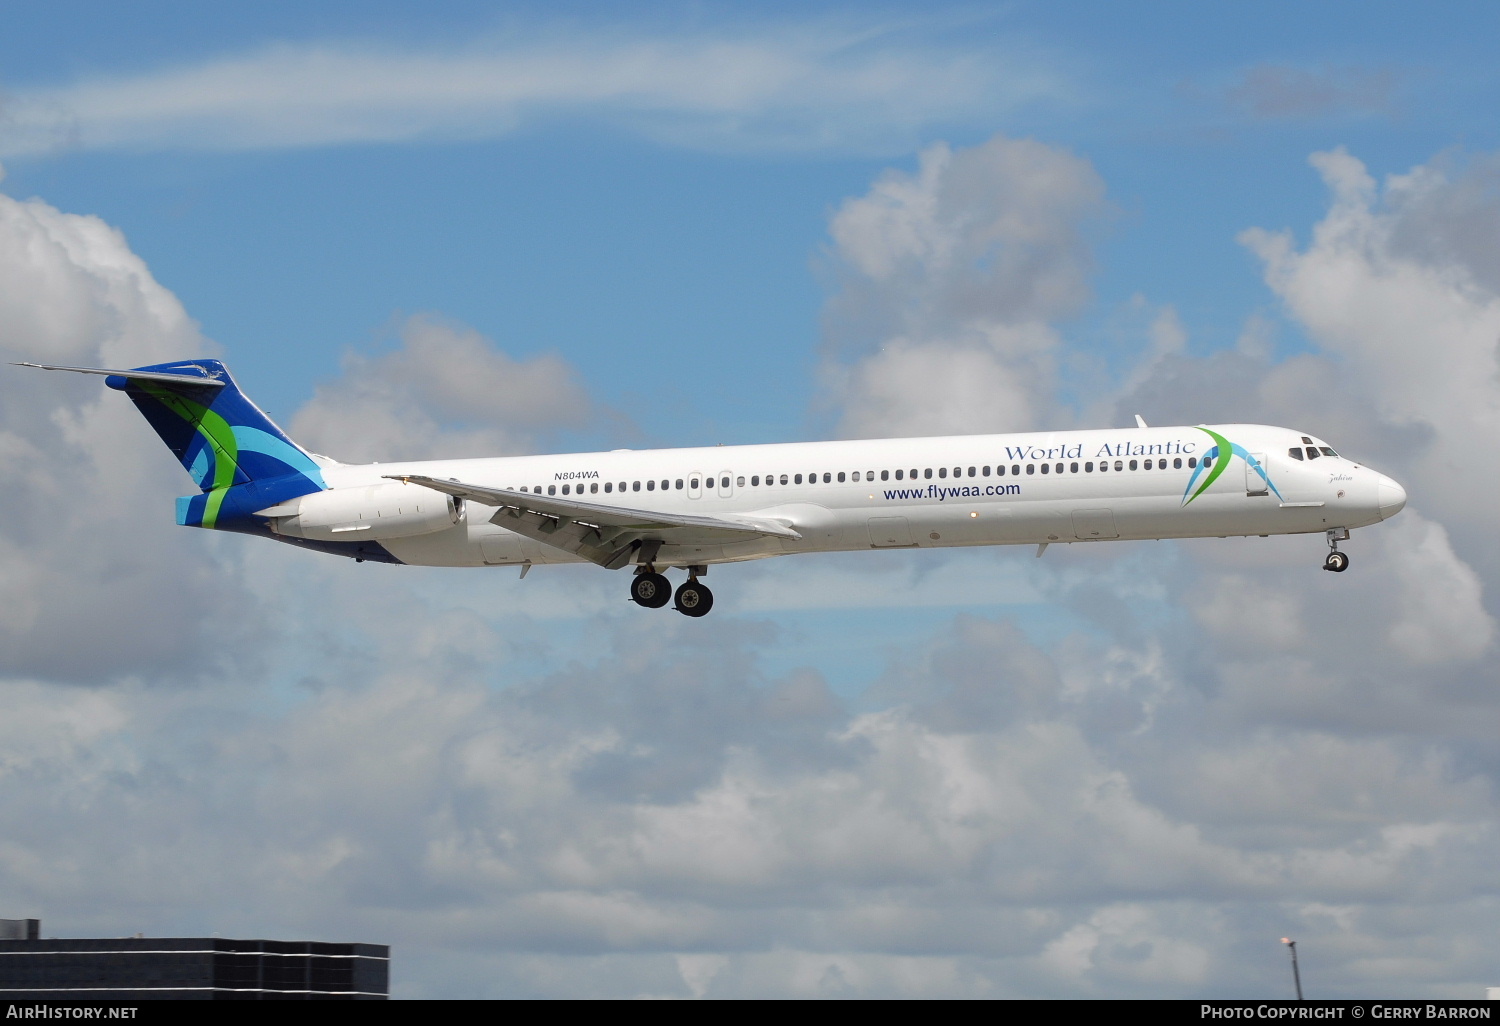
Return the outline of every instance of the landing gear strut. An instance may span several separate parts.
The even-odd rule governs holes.
[[[1349,532],[1347,528],[1329,529],[1326,533],[1330,551],[1323,565],[1323,569],[1333,572],[1343,572],[1349,567],[1349,556],[1338,549],[1338,541],[1349,540]]]

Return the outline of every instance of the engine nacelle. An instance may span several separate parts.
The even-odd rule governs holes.
[[[270,518],[270,526],[275,533],[289,537],[326,541],[349,541],[394,539],[434,533],[464,523],[465,513],[463,500],[419,485],[390,482],[376,485],[335,488],[306,495],[258,513]]]

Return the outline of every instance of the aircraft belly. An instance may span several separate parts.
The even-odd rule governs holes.
[[[410,565],[441,566],[446,567],[565,563],[584,562],[581,558],[497,527],[480,518],[484,507],[471,507],[471,516],[467,523],[446,531],[426,535],[394,540],[384,543],[393,556]]]
[[[478,546],[471,540],[469,527],[465,524],[459,524],[447,530],[421,535],[397,539],[390,539],[382,543],[392,555],[409,565],[456,567],[482,565]]]

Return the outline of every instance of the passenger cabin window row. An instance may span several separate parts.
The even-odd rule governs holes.
[[[751,487],[773,487],[789,485],[876,482],[890,481],[974,478],[978,477],[1095,473],[1169,469],[1167,458],[1123,460],[1078,461],[959,467],[920,468],[873,471],[792,473],[753,475],[748,479]],[[719,478],[657,479],[602,483],[602,493],[683,490],[685,486],[695,492],[701,488],[729,490],[731,477],[725,476]],[[601,482],[589,482],[586,487],[584,483],[545,486],[546,495],[569,495],[600,494]],[[1200,463],[1197,457],[1173,457],[1170,462],[1171,469],[1196,468]],[[1307,446],[1307,459],[1337,455],[1331,448]],[[544,485],[520,486],[520,491],[543,494]],[[1293,447],[1288,454],[1302,460],[1302,449]],[[746,477],[738,476],[734,480],[737,487],[746,487]],[[1211,459],[1203,458],[1202,466],[1211,467]]]

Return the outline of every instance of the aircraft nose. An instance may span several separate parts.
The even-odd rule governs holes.
[[[1381,475],[1377,485],[1377,500],[1379,512],[1382,519],[1388,519],[1402,510],[1407,502],[1407,492],[1400,484],[1385,475]]]

